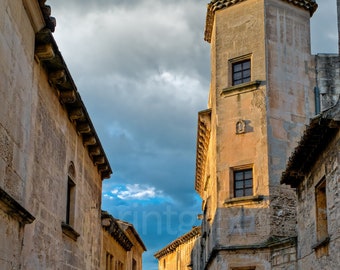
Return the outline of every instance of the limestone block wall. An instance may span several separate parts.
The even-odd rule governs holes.
[[[290,246],[277,249],[274,250],[271,255],[272,266],[271,270],[280,270],[284,269],[289,270],[293,270],[297,269],[296,247],[295,244],[292,246]]]
[[[313,91],[315,84],[315,75],[314,62],[310,50],[310,13],[285,1],[276,1],[270,0],[266,2],[266,44],[268,56],[267,57],[267,81],[268,131],[268,140],[270,172],[270,179],[271,185],[279,185],[281,174],[285,167],[287,159],[299,140],[306,125],[314,114],[314,98]]]
[[[30,224],[23,225],[22,221],[14,218],[15,212],[4,212],[0,203],[1,226],[0,261],[16,270],[19,264],[22,269],[100,269],[101,236],[100,212],[101,204],[101,184],[102,178],[89,155],[87,148],[58,98],[56,89],[50,84],[44,64],[34,55],[35,45],[35,32],[39,30],[33,21],[42,17],[38,1],[5,0],[0,2],[0,109],[0,189],[29,212],[36,220],[30,219]],[[62,224],[66,219],[68,172],[70,163],[73,163],[75,171],[74,178],[75,189],[73,230],[80,236],[76,240],[63,233]],[[32,10],[23,5],[29,5]],[[29,10],[34,12],[29,14]]]
[[[23,231],[23,228],[18,224],[19,223],[6,213],[5,214],[0,207],[0,238],[2,242],[0,245],[0,265],[2,269],[19,269],[20,263],[18,259],[21,255],[21,247],[20,243]]]
[[[5,0],[0,2],[0,38],[1,42],[0,47],[0,100],[1,102],[0,111],[0,185],[9,194],[23,205],[25,198],[24,194],[26,181],[29,176],[32,165],[32,139],[30,133],[32,129],[32,121],[34,114],[32,108],[37,96],[37,90],[33,80],[34,38],[34,32],[30,22],[21,1],[15,1]]]
[[[32,167],[32,154],[31,123],[33,115],[32,108],[32,104],[36,96],[36,90],[33,85],[34,32],[28,17],[21,1],[4,0],[0,2],[0,104],[0,188],[3,193],[0,197],[0,201],[4,201],[4,195],[10,197],[19,204],[24,205],[26,199],[25,192],[27,183],[30,177],[30,171]],[[8,209],[4,204],[0,203],[0,264],[3,269],[19,269],[21,264],[22,244],[24,232],[24,225],[9,212],[15,213],[16,209]]]
[[[321,154],[318,162],[314,165],[309,174],[300,184],[297,189],[298,199],[298,213],[297,220],[298,242],[298,250],[297,254],[298,264],[298,269],[337,269],[340,264],[340,258],[339,254],[340,246],[340,218],[339,214],[340,204],[340,184],[339,186],[340,172],[339,164],[340,158],[340,135],[338,131],[337,137],[330,143],[328,148]],[[327,231],[329,239],[323,245],[317,238],[317,219],[316,215],[317,211],[315,188],[323,178],[326,182],[326,207],[325,211],[327,215]]]
[[[241,251],[224,251],[220,252],[212,262],[208,269],[211,270],[220,270],[225,269],[232,270],[241,269],[239,270],[246,269],[267,270],[271,269],[270,260],[270,251],[268,250],[257,251],[255,255],[252,250],[243,250]]]
[[[285,1],[271,1],[265,1],[266,13],[266,31],[267,63],[267,95],[268,147],[271,209],[271,234],[278,236],[295,236],[295,203],[296,199],[294,191],[287,186],[279,186],[281,174],[285,168],[287,160],[301,136],[305,126],[314,115],[315,107],[313,91],[315,84],[314,62],[310,50],[310,13]]]

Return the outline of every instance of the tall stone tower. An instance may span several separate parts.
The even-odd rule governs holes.
[[[315,82],[314,65],[310,50],[310,18],[318,6],[313,0],[213,0],[208,4],[206,20],[205,40],[211,44],[211,83],[207,110],[200,112],[198,119],[197,147],[195,188],[202,198],[202,237],[193,252],[193,269],[229,269],[246,270],[295,268],[295,193],[288,187],[280,185],[280,178],[289,156],[315,109],[313,91]]]

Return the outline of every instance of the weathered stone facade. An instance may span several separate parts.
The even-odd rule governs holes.
[[[282,182],[296,188],[298,198],[297,205],[297,231],[298,235],[297,252],[298,269],[337,269],[340,264],[340,234],[339,230],[340,226],[340,217],[339,213],[340,205],[340,104],[338,100],[338,103],[313,119],[307,128],[298,146],[294,152],[288,163],[287,168],[283,174]]]
[[[5,270],[10,269],[82,269],[100,269],[102,245],[101,200],[102,180],[110,176],[111,168],[80,96],[52,35],[55,25],[55,19],[50,16],[51,11],[44,0],[5,0],[0,3],[0,133],[0,268]]]
[[[313,1],[294,2],[265,0],[261,1],[248,0],[246,1],[212,1],[208,6],[205,39],[211,43],[211,65],[212,71],[211,86],[208,105],[210,110],[209,114],[205,111],[199,114],[199,128],[198,135],[196,189],[203,199],[203,215],[201,248],[197,248],[194,252],[200,252],[201,262],[194,262],[194,269],[236,269],[240,267],[251,267],[248,269],[275,269],[295,267],[295,257],[291,256],[295,243],[295,194],[289,186],[280,186],[280,176],[290,152],[296,144],[308,120],[314,114],[313,89],[315,79],[314,60],[310,52],[309,21],[317,6]],[[248,196],[236,196],[235,172],[251,172],[252,186]],[[235,63],[241,63],[248,60],[250,67],[250,80],[240,84],[233,84],[233,68]]]
[[[327,259],[323,257],[323,263],[313,264],[311,249],[318,242],[308,243],[314,239],[309,237],[315,228],[311,220],[309,231],[303,231],[303,220],[307,219],[312,206],[311,197],[314,193],[296,196],[294,189],[285,184],[280,185],[281,175],[286,166],[287,160],[296,146],[311,118],[336,104],[340,95],[339,74],[339,55],[310,55],[310,18],[317,9],[317,4],[312,0],[291,1],[279,0],[246,0],[242,1],[214,0],[208,4],[205,34],[205,40],[211,44],[211,84],[207,109],[198,114],[196,170],[195,188],[203,200],[202,208],[203,214],[201,238],[197,240],[192,252],[192,267],[197,270],[208,269],[248,270],[269,269],[336,269],[339,260],[335,250],[339,250],[338,236],[335,228],[339,228],[336,213],[340,207],[335,203],[328,205],[332,214],[333,226],[331,230],[334,243],[329,244],[331,262],[327,264]],[[331,195],[336,202],[339,182],[335,180],[331,184],[336,193]],[[339,161],[326,155],[333,162],[331,168],[337,168]],[[322,191],[319,197],[319,205],[325,202]],[[331,153],[339,153],[338,145]],[[302,210],[302,202],[308,209]],[[338,174],[334,174],[333,179],[338,179]],[[313,179],[315,185],[319,179]]]
[[[102,238],[103,246],[101,260],[101,269],[104,270],[142,270],[142,255],[146,248],[132,224],[116,219],[106,212],[102,212]]]
[[[156,252],[154,256],[158,259],[158,269],[161,270],[171,269],[172,270],[179,270],[192,269],[192,262],[197,258],[191,258],[193,248],[196,243],[196,240],[199,239],[201,230],[200,227],[193,227],[191,231],[176,239],[168,245],[162,249]]]

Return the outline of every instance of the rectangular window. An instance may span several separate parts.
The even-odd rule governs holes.
[[[122,262],[118,261],[116,263],[115,270],[123,270],[124,264]]]
[[[137,270],[137,263],[135,259],[133,259],[132,262],[132,270]]]
[[[111,255],[111,254],[107,252],[106,255],[106,270],[114,270],[113,265],[113,255]]]
[[[234,173],[234,197],[252,196],[253,194],[253,174],[252,169],[247,169],[243,170],[235,170]]]
[[[247,59],[245,60],[233,63],[232,64],[232,85],[236,85],[247,82],[250,82],[251,78],[251,64],[250,59]]]
[[[67,198],[66,215],[66,219],[65,223],[72,226],[74,225],[75,209],[75,184],[69,176],[67,186]]]
[[[316,221],[317,237],[317,241],[319,242],[325,240],[328,236],[327,211],[327,207],[326,186],[326,182],[325,177],[315,188],[316,210]]]

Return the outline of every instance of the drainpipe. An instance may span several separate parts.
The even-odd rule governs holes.
[[[320,91],[317,85],[316,87],[315,85],[314,89],[315,105],[315,113],[317,116],[320,112]]]

